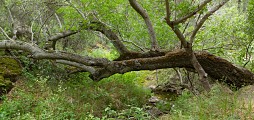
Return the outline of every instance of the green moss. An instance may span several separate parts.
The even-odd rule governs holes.
[[[4,93],[12,88],[13,86],[12,81],[11,83],[10,79],[7,78],[6,80],[1,74],[0,76],[0,96],[3,92]]]
[[[4,94],[5,93],[10,90],[13,86],[12,82],[11,82],[10,78],[12,78],[21,74],[22,70],[21,67],[18,62],[14,59],[9,57],[0,57],[0,95]],[[11,77],[9,78],[4,78],[6,77]]]
[[[21,74],[21,68],[19,64],[15,59],[7,57],[0,57],[0,74],[2,74],[4,76],[16,76],[20,74]]]

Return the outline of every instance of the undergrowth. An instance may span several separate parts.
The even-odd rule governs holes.
[[[98,119],[126,119],[130,118],[141,119],[150,119],[150,116],[143,109],[143,105],[146,104],[147,100],[150,95],[150,90],[144,89],[138,82],[142,81],[145,73],[139,72],[132,72],[122,75],[117,74],[100,82],[95,82],[88,78],[88,74],[84,73],[81,73],[73,75],[67,80],[59,80],[55,86],[49,85],[53,81],[48,77],[37,77],[27,72],[25,74],[26,78],[17,82],[15,88],[7,95],[3,98],[4,100],[0,107],[0,119],[5,120],[14,119],[12,120],[22,119],[26,120],[33,119],[43,120],[44,119],[60,120],[67,119],[80,119],[85,120]]]
[[[147,71],[135,72],[130,72],[122,75],[118,74],[112,76],[104,79],[99,82],[94,82],[88,77],[88,73],[81,73],[73,74],[68,76],[62,68],[54,68],[49,66],[50,62],[46,61],[37,68],[28,68],[36,71],[30,72],[24,71],[24,77],[16,82],[14,89],[12,89],[10,93],[2,97],[3,101],[0,104],[0,120],[61,120],[65,119],[96,120],[121,119],[148,120],[152,119],[173,120],[225,120],[254,119],[254,112],[252,104],[243,105],[242,101],[240,100],[237,92],[228,92],[225,86],[219,84],[214,86],[211,92],[207,93],[203,93],[198,96],[195,96],[187,90],[183,91],[181,96],[177,97],[175,101],[171,101],[168,105],[162,104],[157,104],[156,106],[169,112],[168,114],[159,118],[155,118],[149,115],[146,110],[145,110],[148,98],[152,95],[150,90],[143,88],[143,82],[151,72]]]
[[[176,101],[174,101],[173,105],[169,114],[161,117],[160,119],[163,120],[250,120],[254,119],[254,111],[253,107],[251,103],[247,103],[247,105],[241,101],[238,96],[238,92],[228,92],[228,91],[225,86],[217,84],[212,88],[212,91],[208,93],[203,93],[199,96],[195,96],[190,92],[186,90],[187,91],[184,91],[182,95],[178,97]]]

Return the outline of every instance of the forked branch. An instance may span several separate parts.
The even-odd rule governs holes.
[[[194,29],[190,38],[190,43],[191,45],[194,41],[195,37],[197,33],[204,23],[208,18],[210,16],[220,8],[226,3],[230,0],[225,0],[219,4],[218,5],[214,7],[205,14],[197,24]]]
[[[181,43],[181,44],[184,48],[188,48],[189,46],[188,45],[188,41],[187,43],[186,39],[183,34],[177,26],[170,21],[170,15],[171,13],[168,0],[165,0],[166,5],[165,3],[166,9],[166,18],[165,16],[166,23],[170,26],[168,27],[172,27],[171,28],[177,36]]]
[[[208,3],[212,1],[213,0],[206,0],[204,1],[193,11],[186,15],[182,17],[177,19],[177,20],[171,22],[174,24],[178,24],[183,22],[190,18],[196,14],[205,7]]]

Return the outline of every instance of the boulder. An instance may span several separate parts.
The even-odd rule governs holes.
[[[16,80],[16,77],[20,75],[22,71],[22,68],[18,61],[13,58],[9,57],[0,57],[0,96],[2,96],[4,94],[8,93],[11,89],[12,87],[13,89],[13,82],[17,81]]]

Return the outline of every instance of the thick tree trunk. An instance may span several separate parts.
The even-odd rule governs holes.
[[[155,57],[149,58],[141,58],[126,60],[118,61],[114,61],[111,63],[106,67],[98,70],[93,74],[91,74],[91,78],[95,80],[100,80],[104,78],[108,77],[116,73],[125,73],[130,71],[147,70],[151,70],[167,68],[181,67],[182,68],[190,68],[194,69],[194,68],[191,61],[190,61],[192,56],[185,51],[186,50],[180,49],[182,50],[177,50],[170,52],[169,52],[164,56]],[[226,82],[227,84],[235,86],[239,88],[245,85],[253,84],[254,82],[254,74],[252,73],[248,70],[244,68],[238,67],[226,60],[216,56],[208,53],[209,52],[200,51],[202,52],[195,52],[195,55],[198,61],[203,68],[209,76],[217,80],[222,82]]]
[[[210,76],[215,79],[217,79],[222,82],[226,82],[227,84],[235,86],[239,88],[243,86],[253,84],[254,82],[254,74],[248,70],[246,69],[235,65],[226,60],[206,52],[200,52],[196,53],[198,60],[202,66],[208,74]]]

